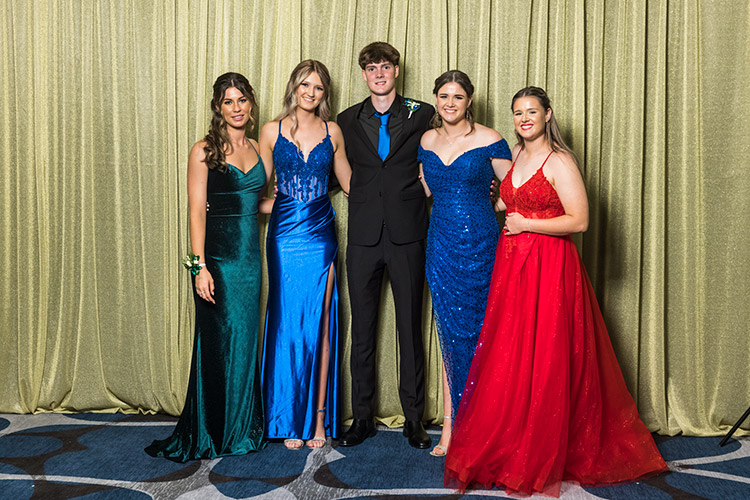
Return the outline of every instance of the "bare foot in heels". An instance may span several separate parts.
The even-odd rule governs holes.
[[[433,449],[429,454],[436,457],[446,457],[448,449],[448,445],[450,441],[452,429],[452,422],[450,416],[445,416],[443,421],[443,425],[440,439],[439,443]]]
[[[325,409],[317,410],[316,421],[316,427],[315,436],[311,439],[307,441],[307,446],[310,448],[320,448],[324,447],[326,443],[325,430]]]

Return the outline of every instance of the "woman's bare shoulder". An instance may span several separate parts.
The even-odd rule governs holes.
[[[437,129],[429,129],[423,134],[420,141],[420,145],[425,149],[432,149],[438,137],[438,133]]]
[[[205,158],[206,152],[205,154],[205,149],[208,145],[207,141],[201,140],[195,143],[192,147],[190,153],[190,158],[195,159],[202,162]]]
[[[475,143],[480,146],[487,146],[495,143],[502,140],[503,138],[500,133],[493,129],[489,127],[479,124],[475,124],[475,132],[476,136],[474,140]]]

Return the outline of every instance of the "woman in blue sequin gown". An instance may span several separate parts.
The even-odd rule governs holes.
[[[257,216],[259,195],[270,176],[257,152],[259,146],[245,134],[253,125],[252,113],[255,106],[253,90],[245,77],[236,73],[225,73],[215,81],[211,106],[213,113],[210,131],[205,138],[194,145],[189,156],[187,177],[190,214],[190,237],[192,253],[198,256],[202,267],[194,277],[195,327],[192,358],[185,404],[172,434],[166,439],[154,441],[145,452],[179,462],[190,460],[244,454],[264,447],[264,425],[258,356],[258,340],[261,264]]]
[[[283,109],[277,120],[266,124],[261,131],[260,146],[264,163],[275,168],[278,191],[272,205],[267,237],[267,257],[269,284],[262,374],[267,437],[282,439],[289,449],[299,449],[305,439],[310,448],[323,447],[327,436],[338,438],[340,417],[339,394],[339,349],[337,308],[336,261],[338,250],[333,211],[328,194],[329,174],[332,168],[344,192],[348,193],[351,171],[345,153],[343,135],[335,122],[328,122],[330,77],[326,67],[318,61],[304,60],[294,70],[287,85]]]
[[[444,419],[440,442],[430,453],[435,456],[445,456],[450,439],[452,419],[456,414],[484,317],[499,231],[499,227],[489,193],[493,173],[507,171],[511,154],[506,141],[495,131],[474,122],[472,111],[473,84],[465,73],[453,69],[436,78],[434,89],[437,111],[432,128],[423,135],[418,154],[422,169],[422,180],[428,195],[433,197],[426,251],[426,275],[432,296],[434,312],[443,358]]]

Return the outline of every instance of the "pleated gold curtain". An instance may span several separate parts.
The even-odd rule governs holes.
[[[0,162],[3,179],[0,199],[0,412],[89,411],[180,411],[186,387],[192,340],[193,310],[188,278],[179,261],[188,248],[185,166],[189,149],[208,129],[210,88],[217,75],[230,70],[246,74],[258,93],[261,124],[277,115],[288,75],[300,59],[317,58],[332,71],[334,109],[338,112],[368,95],[355,60],[360,49],[372,40],[387,40],[403,53],[398,92],[431,102],[432,80],[446,69],[459,68],[473,77],[478,120],[497,129],[513,143],[510,97],[529,83],[547,88],[564,133],[579,156],[591,204],[591,228],[578,240],[626,380],[648,427],[661,433],[716,434],[724,431],[750,404],[750,316],[745,297],[750,284],[750,172],[745,165],[750,154],[750,63],[750,8],[746,2],[561,0],[257,1],[226,0],[104,1],[1,0],[0,13]],[[385,423],[399,424],[396,330],[389,288],[385,288],[380,322],[378,415]],[[438,422],[441,416],[440,356],[426,293],[424,335],[428,369],[426,417]],[[333,198],[341,247],[339,269],[342,321],[348,361],[349,311],[345,269],[346,201],[339,193]],[[348,363],[344,362],[344,404],[348,415]]]

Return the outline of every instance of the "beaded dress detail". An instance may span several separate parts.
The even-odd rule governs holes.
[[[500,486],[513,493],[559,495],[561,480],[571,480],[586,485],[629,481],[666,470],[666,466],[639,414],[625,384],[586,271],[570,236],[552,236],[528,232],[500,236],[484,322],[455,424],[445,469],[445,486],[463,488]],[[501,182],[500,193],[509,213],[516,212],[533,219],[550,219],[566,213],[554,188],[544,175],[542,165],[529,180],[516,188],[511,182],[514,165]]]
[[[446,166],[434,152],[418,147],[418,160],[422,163],[425,180],[433,196],[426,250],[426,275],[432,296],[435,319],[451,396],[454,417],[460,400],[484,316],[496,246],[499,234],[499,226],[490,199],[489,191],[493,174],[491,159],[496,158],[510,159],[511,155],[506,141],[503,139],[490,145],[467,150]]]
[[[323,334],[329,337],[330,347],[325,414],[326,434],[338,438],[339,424],[339,380],[338,297],[335,275],[335,266],[338,250],[333,209],[328,194],[328,180],[333,160],[334,151],[326,123],[326,137],[312,149],[306,159],[298,147],[279,132],[273,151],[278,190],[269,222],[266,247],[269,281],[269,291],[264,342],[263,387],[267,434],[269,438],[311,439],[314,435],[317,415],[318,379]],[[328,331],[322,332],[324,302],[328,278],[331,271],[334,275],[334,285],[331,300]]]
[[[273,152],[274,163],[277,177],[277,186],[279,191],[301,202],[306,203],[328,193],[328,184],[333,154],[333,146],[329,134],[310,151],[306,160],[298,147],[279,132]]]

